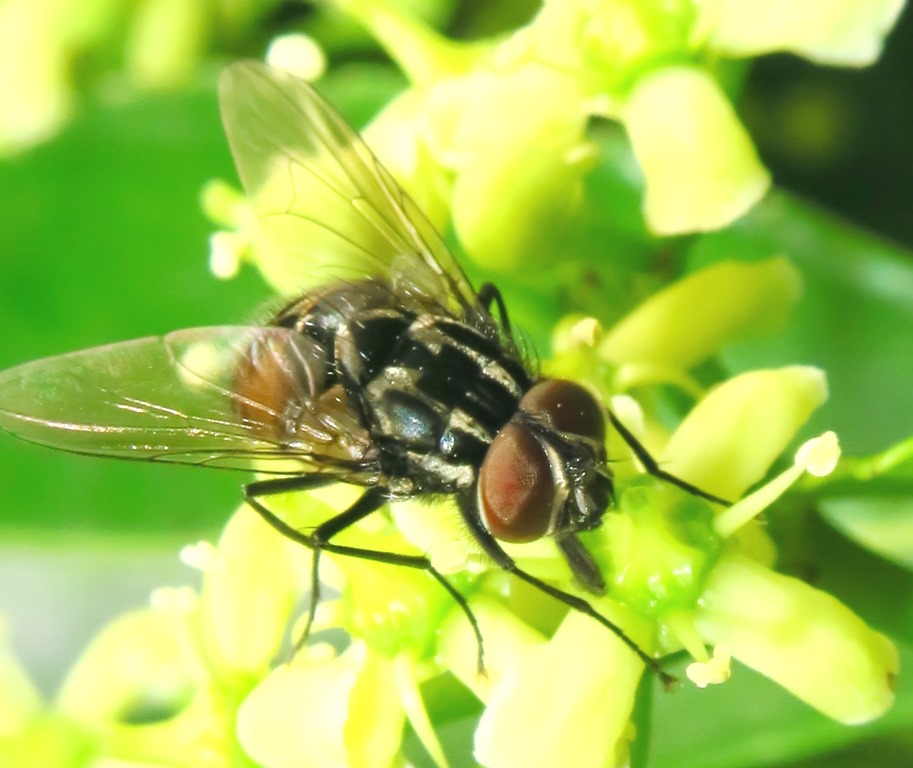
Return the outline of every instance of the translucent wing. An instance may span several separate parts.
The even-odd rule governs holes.
[[[387,279],[407,308],[412,301],[427,304],[429,299],[470,322],[492,323],[465,275],[427,219],[342,118],[304,81],[255,61],[235,63],[223,73],[220,85],[222,118],[241,180],[256,212],[259,226],[257,246],[266,254],[278,254],[293,267],[294,276],[304,289],[336,280],[354,281],[371,275]]]
[[[0,427],[28,441],[73,452],[123,458],[292,474],[320,471],[354,482],[376,471],[368,437],[340,393],[322,388],[322,352],[312,340],[282,328],[217,327],[188,330],[100,347],[28,363],[0,373]]]

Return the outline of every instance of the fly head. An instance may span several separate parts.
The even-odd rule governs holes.
[[[565,380],[546,380],[535,384],[521,399],[518,411],[493,439],[479,473],[478,494],[479,511],[484,524],[496,539],[511,542],[533,541],[546,535],[554,535],[574,573],[587,588],[599,592],[605,587],[598,568],[577,538],[577,532],[597,528],[613,498],[612,476],[606,462],[604,414],[596,398],[581,385]]]

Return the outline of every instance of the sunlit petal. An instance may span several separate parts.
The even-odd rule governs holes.
[[[602,768],[626,763],[626,738],[636,690],[644,665],[621,641],[606,635],[605,629],[583,614],[570,612],[550,642],[532,649],[516,666],[514,674],[502,678],[494,688],[476,734],[475,757],[488,768],[527,768],[531,766],[573,765],[577,768]]]
[[[759,161],[751,140],[716,81],[700,68],[686,66],[671,66],[658,69],[641,78],[630,93],[621,115],[646,181],[644,212],[649,227],[657,234],[669,235],[718,229],[730,223],[746,212],[764,195],[770,184],[769,174]]]
[[[885,39],[905,5],[905,0],[804,0],[798,3],[791,0],[705,0],[702,5],[701,26],[707,35],[705,42],[716,50],[735,56],[755,56],[776,51],[788,51],[804,56],[822,64],[861,66],[873,63],[880,54]]]
[[[784,257],[757,262],[722,262],[708,267],[672,284],[642,303],[606,333],[599,345],[601,357],[617,364],[638,362],[689,368],[721,350],[724,345],[757,334],[772,331],[783,324],[798,300],[801,292],[801,279],[797,270]]]
[[[815,409],[827,399],[827,388],[824,373],[819,369],[803,365],[749,372],[730,379],[714,388],[690,413],[675,432],[659,458],[664,469],[681,478],[725,498],[736,499],[751,485],[761,479]]]
[[[869,627],[837,599],[798,580],[775,573],[744,557],[729,555],[720,561],[710,578],[697,615],[700,628],[708,642],[726,645],[734,657],[772,679],[804,701],[835,720],[848,724],[859,724],[878,717],[890,707],[894,700],[893,681],[898,669],[897,649],[887,638]]]

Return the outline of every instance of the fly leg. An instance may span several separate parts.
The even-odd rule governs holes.
[[[676,682],[676,678],[662,669],[658,660],[649,655],[617,625],[601,614],[586,600],[553,586],[520,568],[517,564],[501,547],[497,541],[484,526],[474,504],[474,495],[467,495],[459,499],[459,505],[464,520],[470,528],[476,539],[497,566],[568,606],[592,618],[614,634],[638,656],[650,671],[656,675],[665,688],[669,688]]]
[[[663,470],[649,452],[610,409],[608,415],[612,425],[630,448],[643,466],[647,473],[681,489],[691,494],[715,503],[729,506],[732,502],[698,488],[698,487]]]
[[[498,288],[493,283],[487,282],[480,287],[477,296],[480,303],[486,311],[490,311],[492,301],[496,304],[501,322],[504,331],[509,335],[511,331],[509,318],[505,304]]]
[[[427,557],[335,544],[329,540],[377,510],[387,502],[384,489],[377,487],[369,489],[347,510],[329,519],[307,534],[289,525],[266,507],[261,500],[272,495],[298,490],[312,489],[331,482],[319,476],[307,475],[298,477],[253,482],[245,487],[245,499],[273,528],[286,537],[311,549],[313,553],[311,571],[311,593],[308,613],[304,629],[296,645],[297,649],[306,641],[314,619],[320,591],[319,572],[319,557],[322,552],[360,558],[380,563],[413,568],[426,571],[449,593],[468,619],[477,643],[477,666],[479,674],[484,674],[482,635],[476,618],[463,595],[435,568]]]

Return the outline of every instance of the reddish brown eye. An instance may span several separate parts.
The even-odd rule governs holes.
[[[488,529],[496,538],[511,542],[531,541],[542,537],[548,532],[554,500],[554,483],[549,459],[541,444],[526,427],[509,423],[497,435],[488,449],[480,471],[479,484],[479,499],[481,511]]]
[[[594,396],[581,385],[565,380],[546,380],[535,385],[521,399],[520,408],[529,413],[546,416],[557,430],[590,438],[601,444],[605,439],[605,418],[599,404]]]

